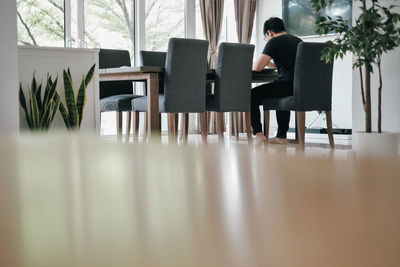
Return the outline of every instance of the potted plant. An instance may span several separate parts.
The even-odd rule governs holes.
[[[34,73],[29,92],[29,97],[28,99],[29,105],[27,105],[22,87],[22,83],[20,84],[19,93],[19,101],[21,106],[24,111],[27,123],[29,128],[33,131],[47,131],[50,127],[56,115],[59,108],[60,103],[60,99],[56,92],[57,81],[58,79],[57,77],[53,83],[52,76],[47,75],[47,80],[43,98],[42,97],[42,83],[38,84]]]
[[[364,149],[372,144],[370,138],[375,135],[382,136],[382,91],[383,87],[381,63],[382,55],[388,51],[392,50],[400,45],[400,30],[399,26],[400,18],[400,14],[393,12],[394,6],[385,7],[381,5],[378,0],[355,0],[354,3],[360,4],[361,13],[355,21],[354,25],[351,27],[340,17],[334,18],[327,16],[321,16],[317,21],[317,33],[321,35],[333,32],[340,35],[333,40],[328,42],[328,46],[323,52],[321,58],[327,62],[331,61],[338,57],[342,58],[348,52],[352,52],[354,59],[353,68],[359,71],[361,86],[360,85],[362,102],[365,113],[365,133],[360,134],[366,137],[366,142],[359,143],[361,136],[356,136],[354,147]],[[379,75],[378,96],[378,116],[377,129],[379,134],[372,134],[371,115],[371,77],[374,73],[374,65]],[[398,145],[392,143],[398,141],[398,134],[389,134],[384,138],[389,138],[386,146],[390,149],[398,153]],[[325,7],[333,2],[333,0],[311,0],[312,7],[318,12]],[[385,146],[384,141],[379,141],[378,144],[381,148]]]
[[[80,86],[76,94],[75,93],[71,73],[69,68],[63,71],[63,76],[65,97],[66,105],[61,102],[59,106],[59,109],[64,121],[65,125],[68,130],[72,130],[79,129],[81,125],[83,118],[83,112],[86,101],[86,89],[88,85],[92,80],[95,68],[95,63],[89,70],[87,74],[84,76],[82,78]]]

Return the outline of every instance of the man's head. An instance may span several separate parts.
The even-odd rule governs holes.
[[[285,27],[282,19],[276,17],[272,17],[265,21],[264,26],[263,32],[265,37],[268,41],[270,39],[275,35],[284,32],[285,32]]]

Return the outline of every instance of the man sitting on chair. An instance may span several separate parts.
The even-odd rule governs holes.
[[[294,70],[298,43],[303,42],[300,38],[286,33],[283,21],[275,16],[265,21],[263,30],[264,36],[267,42],[261,55],[257,61],[253,64],[253,71],[261,71],[266,67],[273,68],[277,68],[278,72],[278,80],[271,83],[267,83],[259,86],[252,89],[251,94],[251,121],[253,132],[256,136],[256,144],[261,144],[267,140],[263,132],[260,117],[260,111],[259,107],[262,103],[263,99],[268,98],[279,98],[293,95],[293,88]],[[276,137],[268,140],[269,143],[282,144],[287,144],[287,132],[289,128],[290,115],[290,111],[276,111],[276,115],[278,124],[278,129]]]

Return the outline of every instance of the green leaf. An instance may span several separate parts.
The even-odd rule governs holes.
[[[85,81],[85,85],[87,88],[87,86],[91,81],[93,77],[94,72],[96,64],[94,64],[89,70],[87,74],[86,73]]]
[[[48,73],[47,75],[47,79],[44,96],[43,101],[43,106],[46,106],[48,102],[48,94],[52,84],[52,80],[51,75],[50,77]]]
[[[57,95],[54,98],[53,102],[54,100],[53,108],[51,114],[51,116],[48,126],[49,127],[53,121],[55,117],[58,112],[59,107],[61,103],[61,100],[57,93]]]
[[[59,109],[59,110],[63,118],[66,128],[69,130],[71,129],[71,126],[69,120],[69,116],[65,107],[64,105],[60,100]],[[57,96],[58,98],[58,95]]]
[[[36,84],[35,72],[34,72],[31,84],[31,90],[34,96],[35,95],[36,97],[36,86],[37,82]]]
[[[48,84],[50,88],[48,92],[48,102],[51,102],[53,99],[55,95],[56,91],[57,84],[58,80],[58,76],[55,81],[53,82],[55,83],[49,82]]]
[[[36,99],[36,96],[32,90],[30,92],[30,104],[32,120],[32,128],[35,129],[39,129],[40,127],[40,116]]]
[[[86,87],[85,84],[85,80],[83,76],[82,79],[80,87],[78,91],[77,101],[76,105],[77,107],[79,120],[78,124],[80,127],[83,117],[83,109],[86,102],[86,96],[85,91]]]
[[[20,83],[19,92],[19,98],[20,104],[22,107],[25,113],[26,118],[27,122],[29,128],[32,129],[32,125],[30,116],[29,116],[26,103],[25,96],[22,89],[22,83]]]
[[[50,109],[51,111],[52,102],[49,102],[49,103],[44,111],[44,112],[41,118],[40,122],[40,126],[41,128],[45,129],[47,128],[46,126],[48,123],[48,121],[50,117]]]
[[[81,124],[83,119],[83,112],[86,101],[86,89],[88,85],[91,81],[93,77],[96,64],[94,64],[89,70],[85,77],[83,78],[79,89],[78,91],[77,100],[77,105],[79,120],[79,128]]]
[[[42,106],[41,95],[42,83],[36,88],[36,99],[38,106],[38,108],[41,115],[43,113]]]
[[[65,94],[65,98],[68,111],[69,124],[71,128],[77,128],[78,124],[78,113],[75,101],[75,96],[73,88],[73,83],[71,78],[69,68],[68,70],[68,74],[64,69],[63,74],[64,80]]]

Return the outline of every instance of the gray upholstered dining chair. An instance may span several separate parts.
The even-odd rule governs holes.
[[[167,54],[166,52],[154,51],[150,51],[140,50],[140,55],[142,66],[146,66],[165,67],[166,58]],[[159,93],[163,95],[164,89],[164,84],[163,79],[159,79]],[[145,91],[145,95],[147,95],[146,90],[147,92],[147,88]]]
[[[168,54],[165,52],[140,50],[140,54],[139,52],[141,64],[142,66],[146,66],[165,67],[166,55]],[[135,116],[135,113],[133,117],[134,123],[134,129],[134,141],[137,141],[138,137],[139,129],[135,125],[138,125],[139,116]],[[163,95],[164,89],[164,84],[163,77],[159,77],[159,93]],[[147,130],[147,116],[145,115],[144,123],[144,127],[143,127],[145,134]],[[144,95],[147,95],[147,84],[145,80],[144,83],[145,84],[144,91]],[[131,107],[132,104],[130,102],[130,111],[132,110]],[[159,120],[161,125],[161,115]]]
[[[214,94],[207,94],[206,105],[208,111],[217,111],[217,120],[219,141],[223,140],[223,131],[224,127],[223,122],[223,116],[224,112],[246,112],[246,127],[248,140],[250,144],[252,140],[251,134],[250,117],[251,87],[252,65],[254,49],[254,45],[231,43],[221,43],[219,46],[215,71],[215,81]]]
[[[304,149],[305,131],[305,111],[324,111],[326,114],[329,140],[331,148],[334,148],[334,142],[332,128],[331,106],[332,100],[332,85],[333,63],[326,63],[320,59],[322,49],[327,45],[323,43],[301,42],[298,46],[295,66],[293,96],[288,97],[263,100],[264,116],[264,133],[268,139],[269,125],[269,110],[290,110],[296,112],[296,116],[298,136],[300,140],[300,144]]]
[[[117,124],[117,135],[119,139],[122,139],[122,112],[128,112],[127,129],[127,141],[130,135],[131,109],[131,100],[141,95],[133,95],[133,84],[129,81],[113,81],[111,82],[100,82],[100,112],[115,111],[117,114],[116,120]],[[99,69],[110,68],[115,68],[125,66],[131,66],[129,51],[125,50],[104,49],[100,49],[99,56]]]
[[[176,143],[176,133],[175,126],[178,113],[200,113],[202,128],[202,134],[203,142],[207,142],[206,112],[206,83],[207,63],[208,41],[202,40],[178,38],[171,38],[168,44],[168,48],[165,66],[164,81],[164,93],[159,95],[159,113],[168,113],[168,121],[169,139]],[[134,112],[134,117],[138,119],[138,112],[146,112],[148,108],[147,105],[147,96],[138,98],[132,100],[132,109]],[[138,120],[134,119],[134,127],[138,129]]]
[[[166,52],[154,51],[149,51],[141,50],[140,53],[141,60],[142,66],[148,66],[165,67],[166,58],[167,54]]]

